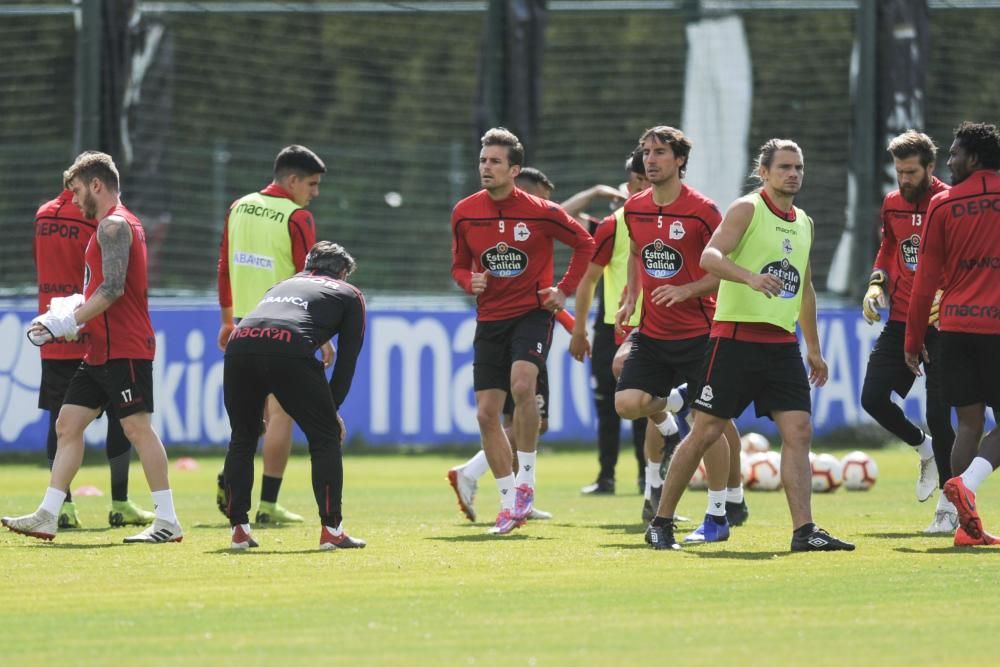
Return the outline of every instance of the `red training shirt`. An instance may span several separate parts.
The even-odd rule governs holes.
[[[934,295],[939,286],[944,289],[940,305],[940,327],[941,331],[994,335],[1000,334],[1000,173],[980,169],[949,190],[935,195],[930,203],[920,246],[920,253],[907,320],[905,351],[916,355],[922,348],[927,328],[926,324]]]
[[[56,297],[64,297],[83,292],[84,266],[84,255],[89,241],[96,229],[96,221],[86,218],[81,210],[72,202],[73,193],[64,189],[56,198],[40,206],[35,216],[35,232],[33,240],[33,252],[37,275],[39,315],[46,312],[51,300]],[[39,348],[42,359],[83,359],[85,352],[85,335],[83,331],[76,341],[70,342],[60,338]]]
[[[928,191],[916,202],[907,202],[898,189],[886,195],[881,208],[882,240],[872,269],[885,271],[888,276],[888,286],[886,292],[890,300],[890,313],[889,320],[905,322],[917,264],[921,232],[930,200],[937,193],[948,190],[950,186],[933,176]]]
[[[316,231],[314,217],[306,208],[300,208],[292,213],[288,221],[288,230],[291,241],[292,259],[297,271],[303,270],[306,256],[316,241]],[[220,306],[224,308],[231,307],[233,303],[228,263],[229,259],[228,242],[229,216],[235,201],[227,212],[221,240],[217,273],[217,287]],[[290,199],[290,195],[284,188],[272,182],[260,192],[265,195]]]
[[[553,238],[573,248],[573,254],[566,272],[556,287],[567,296],[573,293],[586,270],[594,248],[594,241],[588,232],[556,203],[538,198],[515,188],[508,197],[500,201],[493,201],[484,189],[458,202],[453,210],[451,222],[453,236],[451,272],[455,282],[467,292],[471,294],[471,272],[489,272],[486,290],[477,297],[477,321],[489,321],[510,319],[541,308],[543,301],[537,291],[553,286]]]
[[[604,218],[597,227],[594,232],[594,239],[595,247],[594,254],[590,261],[599,266],[606,267],[612,259],[616,237],[617,227],[617,220],[614,214]]]
[[[666,206],[658,206],[653,200],[652,188],[632,196],[625,202],[625,217],[630,236],[638,251],[638,266],[643,294],[650,295],[660,285],[684,285],[698,280],[707,274],[700,266],[700,258],[712,235],[721,222],[721,214],[713,201],[687,185],[682,185],[680,193],[675,201]],[[692,298],[668,308],[654,304],[650,296],[645,299],[639,329],[644,335],[661,340],[674,340],[691,338],[710,334],[716,303],[715,295]]]
[[[148,311],[146,242],[143,228],[138,218],[122,204],[118,203],[110,209],[104,217],[115,216],[123,218],[131,228],[131,237],[124,293],[105,311],[85,324],[84,331],[90,335],[86,340],[84,361],[91,366],[102,365],[112,359],[153,360],[155,352],[155,336]],[[84,296],[89,300],[104,281],[102,259],[102,250],[96,234],[89,241],[85,256]]]

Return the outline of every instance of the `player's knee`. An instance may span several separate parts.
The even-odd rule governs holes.
[[[527,402],[535,405],[535,389],[536,383],[534,379],[521,376],[521,377],[512,378],[510,389],[515,405],[521,405]]]
[[[625,392],[617,392],[615,395],[615,409],[618,415],[625,419],[632,420],[637,419],[643,416],[640,409],[640,402],[635,396]]]
[[[478,406],[476,415],[478,424],[481,430],[491,430],[501,428],[501,414],[484,406]]]
[[[782,447],[787,447],[795,449],[802,448],[808,448],[811,444],[813,432],[811,422],[808,418],[798,423],[786,427],[781,434],[782,438]]]
[[[881,412],[884,406],[889,400],[888,396],[885,396],[883,392],[867,384],[865,384],[862,390],[861,397],[861,403],[862,407],[867,413],[873,417],[877,417],[877,413]]]

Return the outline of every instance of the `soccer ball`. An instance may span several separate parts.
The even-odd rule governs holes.
[[[707,472],[705,466],[704,461],[700,461],[697,468],[688,485],[688,488],[694,490],[704,490],[708,488]]]
[[[832,455],[827,453],[823,453],[813,457],[811,462],[812,474],[812,490],[815,492],[831,492],[840,487],[843,481],[843,469],[840,461]]]
[[[755,490],[774,491],[781,488],[780,457],[776,452],[769,451],[752,454],[747,458],[747,474],[745,485],[748,489]]]
[[[842,461],[843,482],[846,489],[855,491],[860,490],[868,490],[874,485],[878,477],[878,467],[874,460],[862,451],[854,451],[845,456]]]
[[[749,454],[768,451],[771,447],[766,437],[758,433],[751,432],[744,434],[741,438],[741,450]]]

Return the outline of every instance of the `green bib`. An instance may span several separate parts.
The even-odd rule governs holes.
[[[614,325],[615,316],[622,293],[627,284],[627,271],[628,263],[631,259],[630,237],[627,225],[625,221],[624,207],[615,210],[616,231],[611,259],[604,269],[603,274],[604,306],[604,323]],[[628,324],[633,327],[638,326],[642,311],[642,295],[641,291],[636,301],[635,310]]]
[[[779,296],[770,298],[742,283],[722,280],[718,292],[715,321],[769,323],[793,333],[799,316],[805,277],[812,241],[812,224],[805,212],[797,207],[793,208],[796,218],[794,222],[784,220],[771,212],[761,194],[757,192],[753,217],[743,237],[729,257],[734,263],[754,273],[771,273],[783,281],[783,289]]]
[[[238,200],[231,209],[228,222],[229,271],[233,300],[233,315],[238,318],[246,317],[256,306],[267,290],[279,281],[289,278],[297,272],[292,260],[291,242],[288,225],[290,216],[301,207],[290,199],[256,193],[252,193]]]

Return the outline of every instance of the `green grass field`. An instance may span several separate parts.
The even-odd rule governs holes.
[[[470,524],[459,514],[444,472],[457,461],[439,456],[347,456],[344,526],[370,543],[366,550],[319,553],[317,524],[255,530],[261,548],[249,553],[229,554],[227,524],[214,506],[214,479],[221,459],[201,458],[199,471],[171,471],[179,513],[186,532],[183,543],[151,546],[120,543],[129,530],[106,528],[107,498],[79,498],[83,530],[63,531],[51,545],[3,531],[0,535],[0,630],[4,637],[0,665],[232,664],[523,665],[691,664],[740,665],[924,665],[959,658],[967,664],[993,664],[994,605],[1000,602],[1000,548],[953,549],[950,537],[925,537],[920,533],[932,518],[934,499],[921,506],[912,496],[916,457],[900,448],[873,452],[882,472],[873,491],[814,496],[814,510],[818,523],[859,546],[855,553],[789,554],[789,518],[782,493],[748,493],[752,518],[726,543],[690,547],[679,553],[654,551],[644,546],[639,518],[641,499],[629,483],[635,463],[622,456],[618,496],[586,499],[578,491],[597,471],[593,453],[545,453],[540,456],[538,506],[555,514],[554,521],[533,523],[502,539],[486,536],[487,523]],[[1,514],[32,512],[47,484],[47,471],[36,465],[0,465]],[[286,477],[281,501],[292,510],[313,514],[307,458],[295,457]],[[1000,512],[1000,492],[993,479],[979,493],[987,528]],[[487,477],[476,502],[484,520],[494,518],[497,506],[495,487]],[[107,467],[88,464],[73,483],[107,487]],[[689,491],[679,510],[697,518],[704,512],[705,493]],[[133,497],[148,508],[148,493],[138,464],[133,466]]]

